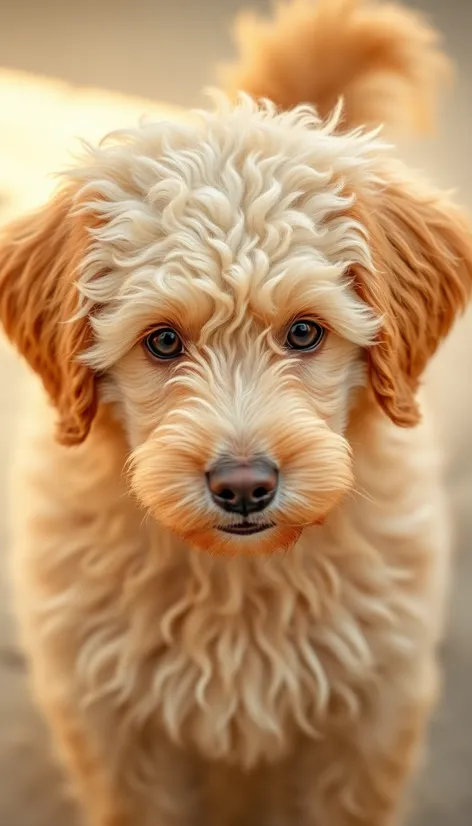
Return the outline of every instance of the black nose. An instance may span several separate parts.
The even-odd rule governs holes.
[[[278,479],[277,469],[267,460],[259,459],[244,463],[227,460],[219,460],[207,474],[208,486],[213,500],[220,508],[227,512],[240,514],[244,516],[264,510],[273,500],[277,489]]]

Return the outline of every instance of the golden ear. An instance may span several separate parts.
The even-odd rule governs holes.
[[[42,380],[46,390],[59,413],[57,437],[63,444],[77,444],[84,440],[91,426],[96,410],[96,391],[94,378],[90,369],[76,360],[90,343],[90,332],[87,319],[71,320],[78,307],[78,297],[75,285],[76,273],[88,240],[84,220],[71,214],[72,194],[65,189],[49,205],[7,227],[0,236],[0,317],[7,335]]]
[[[401,184],[387,184],[370,205],[358,205],[362,213],[360,219],[368,229],[376,269],[376,273],[358,272],[358,287],[360,294],[383,320],[378,342],[368,350],[370,380],[376,399],[391,419],[400,426],[412,426],[420,420],[415,397],[421,376],[427,363],[449,331],[457,314],[464,309],[472,287],[472,229],[462,214],[442,196],[419,191]]]

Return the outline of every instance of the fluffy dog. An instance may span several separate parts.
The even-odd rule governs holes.
[[[271,23],[246,22],[242,28],[243,60],[226,74],[227,90],[246,90],[234,101],[219,95],[213,112],[193,113],[182,123],[147,123],[89,148],[50,204],[5,229],[0,240],[0,311],[7,334],[42,380],[22,440],[13,561],[18,611],[38,700],[47,717],[90,824],[100,826],[385,826],[397,815],[435,692],[435,656],[448,569],[448,527],[432,435],[421,413],[418,391],[424,368],[468,299],[472,280],[472,244],[468,222],[445,196],[423,183],[392,158],[376,132],[360,128],[389,114],[408,115],[414,126],[428,126],[436,83],[448,68],[427,25],[406,10],[357,0],[324,0],[282,6]]]

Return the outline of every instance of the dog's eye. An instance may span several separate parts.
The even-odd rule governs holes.
[[[326,332],[325,328],[313,321],[302,319],[293,323],[288,332],[286,340],[287,346],[295,350],[313,351],[321,344],[324,339]]]
[[[143,343],[148,352],[154,357],[160,359],[173,359],[181,355],[184,350],[181,338],[172,328],[160,328],[149,333],[144,340]]]

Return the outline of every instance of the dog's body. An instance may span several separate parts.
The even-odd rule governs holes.
[[[37,693],[93,826],[385,826],[396,815],[436,689],[435,647],[441,630],[449,557],[449,532],[433,438],[427,422],[419,423],[417,387],[421,372],[470,292],[472,258],[467,224],[444,199],[378,157],[383,152],[373,136],[339,133],[337,124],[324,125],[306,110],[284,116],[245,101],[187,127],[144,127],[93,153],[89,167],[72,175],[74,211],[69,188],[48,209],[9,230],[0,252],[2,318],[8,332],[42,379],[56,411],[39,390],[30,404],[18,479],[14,569],[18,608]],[[270,456],[280,475],[268,525],[258,516],[228,516],[210,482],[221,456],[250,465],[253,457]],[[149,355],[149,329],[172,324],[185,342],[186,361],[173,370]],[[294,318],[325,321],[327,342],[309,356],[287,356],[283,336],[293,335]],[[78,279],[84,301],[75,315],[69,285]],[[233,530],[247,526],[261,532],[239,537]],[[356,19],[356,2],[337,4]]]
[[[119,813],[127,798],[126,784],[142,783],[143,789],[132,795],[134,823],[219,824],[378,823],[395,804],[435,693],[434,647],[441,622],[449,549],[445,511],[432,435],[426,424],[412,430],[396,428],[374,408],[353,426],[359,496],[334,509],[325,526],[308,530],[291,553],[267,557],[216,559],[181,545],[130,503],[122,473],[128,450],[119,428],[99,421],[84,446],[71,450],[54,442],[52,414],[36,395],[22,443],[26,464],[19,476],[15,563],[19,608],[36,678],[36,692],[79,779],[99,824],[129,822],[107,812],[111,800]],[[84,725],[105,751],[94,758]],[[103,790],[101,772],[113,769],[118,773]],[[77,716],[78,678],[85,707]],[[182,738],[183,753],[169,744]]]

